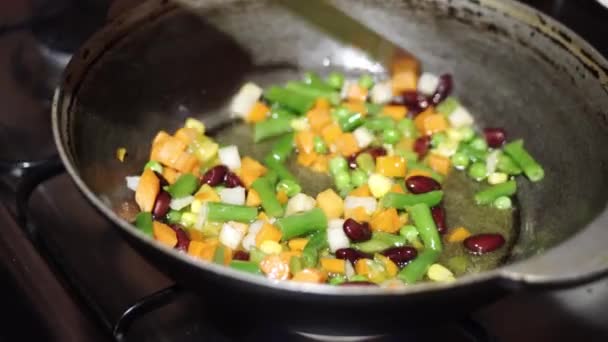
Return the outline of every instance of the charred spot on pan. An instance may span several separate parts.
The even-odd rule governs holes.
[[[564,32],[560,30],[555,30],[556,33],[565,40],[569,43],[572,43],[572,39],[569,35]]]

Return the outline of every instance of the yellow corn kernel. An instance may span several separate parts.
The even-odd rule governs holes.
[[[375,254],[373,259],[375,259],[381,263],[384,267],[386,272],[389,277],[394,277],[398,274],[399,269],[395,263],[389,258],[383,255],[379,254]]]
[[[471,235],[470,231],[468,230],[464,227],[458,227],[449,232],[447,237],[447,241],[451,243],[461,242],[463,241]]]
[[[308,239],[304,238],[295,238],[290,240],[289,240],[288,244],[289,248],[293,251],[302,251],[308,242]]]
[[[266,240],[261,243],[259,247],[261,251],[267,254],[278,254],[282,252],[282,247],[278,242],[270,240]]]
[[[321,208],[326,215],[330,219],[337,218],[341,217],[344,211],[344,202],[342,198],[331,189],[328,189],[318,194],[316,199],[318,208]]]
[[[384,176],[391,177],[405,177],[406,173],[406,162],[405,158],[398,156],[383,156],[376,159],[376,172]]]
[[[374,173],[369,177],[368,182],[369,187],[371,192],[374,197],[379,198],[383,196],[390,191],[393,183],[391,179],[385,176],[378,173]]]
[[[268,223],[264,223],[262,227],[256,236],[256,246],[261,247],[261,244],[266,241],[270,241],[279,242],[282,236],[282,231],[272,225]]]
[[[188,128],[192,128],[196,130],[199,134],[204,134],[206,129],[206,128],[203,122],[194,118],[187,118],[185,123],[185,127]]]
[[[451,281],[455,280],[454,274],[448,269],[445,267],[439,264],[434,264],[429,267],[429,268],[427,272],[427,275],[431,281],[442,282]]]

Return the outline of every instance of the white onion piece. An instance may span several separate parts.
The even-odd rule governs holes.
[[[303,212],[311,210],[315,207],[316,201],[313,197],[306,195],[302,193],[299,193],[288,200],[286,211],[286,216],[294,214],[299,212]]]
[[[176,210],[180,210],[191,204],[194,200],[194,196],[186,196],[184,197],[183,197],[171,199],[170,205],[169,205],[171,209]]]
[[[138,176],[128,176],[126,177],[125,178],[127,187],[131,190],[134,191],[136,191],[140,181],[140,177]]]
[[[328,244],[331,252],[334,253],[339,249],[349,247],[350,243],[349,239],[344,232],[343,227],[344,220],[340,219],[333,219],[329,221],[327,231]]]
[[[434,94],[437,89],[439,85],[440,81],[439,77],[433,74],[425,72],[420,77],[418,81],[417,91],[425,95],[429,96]]]
[[[488,156],[486,160],[486,167],[487,173],[488,175],[494,173],[496,169],[499,157],[501,152],[499,150],[495,150],[488,154]]]
[[[248,233],[247,234],[244,238],[242,242],[242,245],[245,250],[250,251],[252,247],[256,246],[256,237],[258,233],[261,229],[263,227],[264,221],[260,220],[255,220],[249,227]]]
[[[356,139],[358,147],[360,148],[364,148],[368,146],[372,143],[374,139],[374,135],[367,129],[364,127],[359,127],[353,131],[354,138]]]
[[[220,242],[231,249],[237,249],[243,238],[244,234],[242,231],[234,227],[228,223],[224,223],[221,230],[220,229],[219,240]]]
[[[392,98],[392,86],[390,81],[386,81],[375,84],[372,88],[370,92],[371,99],[373,103],[380,104],[384,104],[389,102]]]
[[[451,113],[448,119],[451,125],[456,128],[462,128],[460,127],[470,126],[474,123],[474,119],[467,109],[462,106],[459,106]]]
[[[371,214],[376,211],[377,205],[377,200],[373,197],[367,197],[347,196],[344,202],[344,206],[345,210],[350,210],[354,209],[358,207],[363,207],[366,211],[366,213]]]
[[[243,85],[239,91],[233,98],[230,106],[230,110],[233,115],[237,117],[245,118],[249,113],[258,99],[261,97],[263,91],[260,87],[253,83],[249,82]]]
[[[221,164],[225,165],[231,170],[235,170],[241,168],[241,160],[239,152],[237,146],[231,145],[219,149],[218,154]]]
[[[245,188],[239,186],[232,188],[225,188],[220,191],[219,194],[222,202],[225,203],[237,205],[245,205]]]

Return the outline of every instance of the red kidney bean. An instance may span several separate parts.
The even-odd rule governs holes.
[[[465,239],[463,243],[464,247],[471,253],[477,255],[488,253],[494,251],[498,249],[504,245],[505,241],[504,237],[500,234],[494,233],[485,233],[471,236]]]
[[[343,224],[343,229],[348,238],[352,241],[357,242],[367,241],[367,240],[371,239],[372,234],[371,233],[371,229],[368,223],[364,222],[360,223],[348,217]]]
[[[396,247],[390,248],[382,252],[381,254],[387,257],[400,267],[402,267],[409,262],[417,257],[417,251],[415,248],[408,246],[403,246],[401,247]]]
[[[372,157],[375,160],[379,157],[388,155],[387,154],[387,150],[382,147],[373,147],[365,149],[365,152],[369,153]]]
[[[183,228],[183,227],[177,224],[174,224],[170,226],[176,233],[177,241],[177,243],[175,247],[176,249],[182,251],[187,252],[190,243],[190,239],[189,237]]]
[[[419,95],[416,91],[408,91],[395,96],[391,99],[390,105],[403,105],[407,107],[416,106],[418,105],[418,101]]]
[[[357,260],[364,258],[371,258],[371,256],[366,253],[356,250],[352,248],[341,248],[343,249],[338,249],[335,253],[337,259],[341,259],[348,260],[352,263],[354,264]]]
[[[207,184],[211,186],[215,186],[219,185],[223,182],[228,171],[228,168],[224,165],[217,165],[208,170],[203,176],[201,180],[202,184]]]
[[[244,184],[236,174],[230,171],[226,173],[224,180],[224,185],[228,188],[232,188],[240,186],[244,188]]]
[[[440,205],[431,208],[431,213],[434,221],[436,225],[437,229],[440,234],[444,234],[448,231],[447,227],[444,208]]]
[[[410,192],[415,194],[419,194],[441,189],[441,185],[437,181],[432,178],[419,175],[412,176],[407,178],[405,183],[407,188]]]
[[[169,193],[165,191],[161,190],[157,196],[155,202],[152,212],[154,219],[164,219],[169,210],[170,200],[171,202],[171,197]]]
[[[340,286],[377,286],[377,284],[367,281],[348,281],[340,284]]]
[[[426,135],[416,139],[413,146],[414,151],[418,154],[419,158],[420,159],[421,159],[427,154],[431,144],[431,137]]]
[[[443,101],[443,100],[449,96],[452,91],[453,87],[453,79],[451,74],[444,74],[439,77],[439,84],[437,89],[431,98],[431,102],[436,105]]]
[[[239,260],[248,261],[250,257],[250,255],[248,252],[240,250],[239,250],[235,252],[233,256],[233,260]]]
[[[506,139],[506,133],[504,129],[500,128],[486,128],[485,127],[484,132],[485,139],[489,147],[496,148],[500,147],[505,143]]]

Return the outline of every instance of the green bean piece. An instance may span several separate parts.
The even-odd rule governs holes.
[[[444,115],[449,116],[453,111],[457,109],[460,105],[459,101],[454,97],[450,96],[445,99],[436,107],[436,111]]]
[[[339,121],[344,119],[348,117],[353,114],[348,108],[344,107],[341,106],[336,108],[331,111],[331,115],[334,120],[335,121]]]
[[[418,240],[419,233],[417,228],[415,226],[411,225],[406,225],[401,228],[399,232],[401,236],[405,237],[408,242],[413,243],[413,242]]]
[[[430,249],[437,252],[442,252],[442,246],[441,237],[440,237],[429,206],[423,203],[419,203],[408,208],[408,212],[414,224],[418,229],[419,235],[423,242],[426,249]]]
[[[377,115],[382,111],[383,105],[381,104],[373,103],[369,102],[365,102],[365,104],[368,114],[373,115]]]
[[[541,181],[544,177],[544,170],[540,164],[534,160],[534,158],[525,150],[523,140],[520,139],[504,145],[504,150],[515,162],[523,171],[526,176],[533,182]]]
[[[277,184],[276,188],[276,192],[283,191],[287,194],[288,197],[292,197],[301,192],[302,190],[301,186],[296,182],[292,180],[288,179],[283,179]]]
[[[354,186],[357,187],[361,186],[367,183],[368,180],[368,176],[366,172],[360,169],[356,169],[351,172],[351,181]]]
[[[167,213],[166,218],[168,222],[173,224],[178,223],[180,222],[182,215],[181,211],[171,210]]]
[[[249,252],[250,256],[249,261],[258,265],[259,265],[260,262],[267,256],[266,253],[255,247],[252,247],[250,251]]]
[[[469,146],[474,149],[480,151],[487,151],[488,147],[487,143],[485,139],[481,137],[475,137],[469,144]]]
[[[468,142],[472,140],[475,136],[475,132],[473,128],[469,126],[467,126],[459,128],[460,133],[462,136],[462,141],[464,142]]]
[[[456,153],[452,155],[451,160],[452,163],[455,168],[459,170],[464,170],[468,166],[470,161],[466,154],[465,154],[461,152],[456,152]]]
[[[400,193],[390,192],[385,195],[382,200],[382,205],[385,207],[391,207],[399,209],[405,209],[408,207],[418,204],[425,204],[430,207],[435,206],[440,203],[443,197],[443,191],[438,190],[425,193],[417,194],[406,194]]]
[[[297,179],[281,161],[279,161],[271,156],[265,158],[264,162],[268,168],[276,172],[280,180],[290,180],[297,183]]]
[[[324,231],[327,227],[328,221],[326,216],[322,209],[318,208],[311,209],[313,210],[302,213],[292,215],[277,219],[275,223],[278,228],[282,231],[282,240],[286,241],[296,237],[309,234],[315,231]]]
[[[287,109],[275,104],[271,108],[269,119],[286,119],[290,121],[298,117],[294,113]]]
[[[466,256],[456,256],[449,259],[448,258],[447,264],[448,268],[454,272],[455,274],[460,275],[465,273],[468,267],[469,262]]]
[[[510,175],[518,175],[522,173],[522,169],[514,162],[512,158],[505,154],[500,154],[498,158],[497,169],[500,171]]]
[[[347,281],[346,277],[342,275],[335,275],[331,277],[328,282],[331,285],[339,285]]]
[[[375,170],[375,163],[373,157],[368,153],[362,153],[357,156],[355,160],[358,167],[358,169],[362,170],[368,174],[373,173]]]
[[[275,86],[272,86],[265,91],[264,96],[267,100],[277,103],[300,114],[306,113],[314,104],[315,100],[316,100],[314,96],[307,95],[288,89]]]
[[[292,82],[294,81],[286,83],[286,89],[288,89],[295,92],[295,93],[310,97],[315,99],[320,98],[325,98],[331,103],[335,105],[339,104],[341,99],[340,95],[337,91],[331,90],[324,90],[313,87],[306,84],[302,82]]]
[[[294,133],[288,133],[277,140],[273,146],[269,156],[276,160],[282,162],[286,161],[292,153],[294,149]]]
[[[216,202],[207,202],[207,217],[209,221],[221,222],[234,221],[248,223],[254,221],[257,217],[258,212],[256,208],[242,205],[238,205]]]
[[[410,118],[404,118],[397,123],[397,129],[402,133],[404,137],[409,138],[413,138],[417,137],[418,133],[413,120]]]
[[[214,263],[223,265],[224,264],[225,256],[225,250],[224,246],[220,244],[216,249],[214,253],[213,260]]]
[[[492,203],[498,198],[502,196],[511,196],[516,193],[517,189],[516,181],[511,180],[506,182],[494,185],[476,193],[474,197],[475,201],[478,205],[487,205]]]
[[[468,157],[471,162],[481,162],[485,163],[488,154],[487,150],[479,150],[472,147],[468,144],[460,144],[460,145],[457,152],[463,153],[464,154]]]
[[[198,178],[192,174],[188,173],[182,175],[177,179],[175,183],[169,186],[168,191],[170,193],[172,198],[179,198],[191,195],[193,193],[197,190],[198,186]]]
[[[431,145],[436,148],[442,143],[447,140],[447,136],[446,134],[442,132],[440,132],[433,134],[431,137]]]
[[[390,128],[385,130],[384,130],[382,134],[383,141],[384,143],[392,145],[398,142],[401,138],[401,133],[398,129],[394,128]]]
[[[279,136],[286,133],[292,132],[293,128],[291,126],[291,118],[276,118],[274,119],[269,119],[259,122],[254,125],[254,142],[259,142],[268,138]]]
[[[268,182],[271,187],[275,187],[275,186],[279,180],[279,176],[278,175],[274,170],[270,169],[266,172],[266,173],[264,177]]]
[[[346,171],[340,171],[334,175],[334,182],[338,190],[343,191],[350,190],[351,186],[352,186],[350,174]]]
[[[437,182],[442,183],[444,179],[444,176],[427,166],[415,160],[411,159],[407,159],[408,170],[419,170],[427,172],[431,175],[431,178],[435,179]],[[414,156],[417,158],[417,155]]]
[[[341,89],[344,83],[345,78],[343,74],[336,72],[332,72],[328,75],[327,80],[327,84],[329,85],[335,89]]]
[[[301,258],[296,256],[292,256],[290,259],[289,264],[290,272],[293,274],[295,274],[299,272],[303,269],[302,260]]]
[[[362,74],[359,79],[358,82],[359,86],[364,87],[362,88],[368,89],[372,88],[374,84],[374,80],[371,75],[367,74]]]
[[[348,164],[345,158],[338,156],[330,160],[329,165],[330,172],[333,176],[334,175],[342,171],[347,171],[348,169]]]
[[[354,282],[368,282],[369,280],[366,276],[362,275],[352,275],[354,276],[350,277],[349,281]]]
[[[309,240],[305,246],[302,252],[302,260],[304,268],[311,268],[316,267],[318,263],[319,255],[320,251],[328,246],[327,235],[326,230],[321,230],[312,234]]]
[[[342,131],[346,132],[350,132],[363,125],[364,121],[363,114],[361,113],[355,113],[347,117],[340,119],[338,123],[339,123],[340,126]]]
[[[408,241],[404,236],[398,235],[382,232],[374,232],[371,239],[363,242],[352,244],[353,247],[363,252],[368,253],[376,253],[392,247],[399,247],[404,245]]]
[[[329,150],[326,144],[322,138],[318,136],[315,136],[314,139],[314,150],[316,153],[323,154],[327,154]]]
[[[232,260],[229,265],[231,268],[244,272],[254,274],[261,274],[261,271],[259,267],[259,263],[252,262],[250,261],[236,260]]]
[[[140,230],[147,235],[151,237],[153,236],[153,218],[151,213],[149,212],[141,212],[137,214],[135,222],[135,226]]]
[[[407,284],[413,284],[421,280],[424,276],[428,270],[431,265],[436,262],[439,257],[439,252],[430,249],[426,249],[418,255],[416,259],[415,259],[409,263],[398,273],[397,277],[403,281]]]
[[[313,88],[318,89],[324,91],[332,91],[336,90],[329,84],[323,80],[315,73],[311,72],[308,72],[304,74],[303,81],[305,84]]]
[[[150,160],[145,164],[144,169],[150,169],[155,172],[161,174],[162,174],[163,170],[163,169],[162,165],[158,162],[153,160]]]
[[[500,196],[494,200],[493,205],[496,208],[500,210],[506,210],[512,208],[512,201],[510,197],[504,196]]]
[[[256,179],[252,184],[252,188],[257,192],[260,197],[261,203],[263,208],[267,215],[271,217],[279,217],[283,215],[284,211],[283,207],[276,197],[274,189],[274,185],[271,185],[266,176]]]
[[[481,181],[487,177],[487,168],[485,163],[481,162],[474,162],[469,168],[468,173],[469,177],[477,181]]]
[[[366,128],[373,132],[380,132],[385,130],[394,128],[395,124],[394,120],[390,117],[386,116],[379,116],[381,117],[377,117],[371,118],[365,121],[364,126]]]

